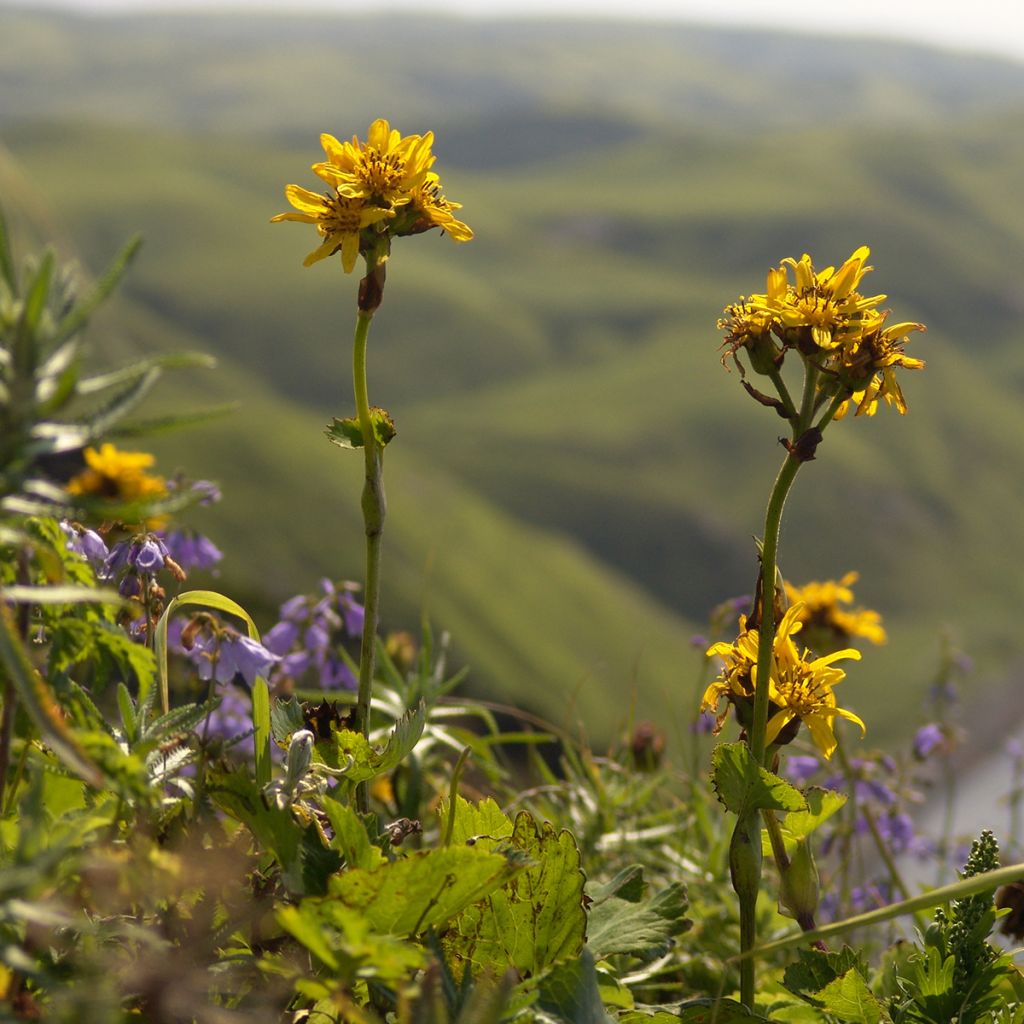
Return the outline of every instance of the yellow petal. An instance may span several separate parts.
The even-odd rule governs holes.
[[[323,216],[327,205],[325,197],[321,194],[313,192],[298,185],[290,184],[285,187],[285,195],[289,202],[299,211],[314,215]]]

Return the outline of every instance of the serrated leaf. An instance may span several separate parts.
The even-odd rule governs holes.
[[[278,699],[273,703],[270,713],[271,727],[273,738],[282,747],[286,746],[291,736],[296,732],[306,727],[302,706],[296,697],[292,696],[287,700]]]
[[[614,896],[592,906],[589,917],[587,944],[597,958],[602,959],[615,954],[625,954],[647,959],[665,954],[671,946],[673,937],[687,930],[692,924],[685,916],[688,905],[685,885],[674,883],[646,902],[634,904]]]
[[[419,707],[408,712],[399,719],[382,748],[371,743],[359,733],[344,729],[334,731],[331,736],[336,753],[336,763],[330,766],[343,769],[348,765],[344,778],[356,783],[365,781],[392,770],[412,751],[422,734],[425,723],[425,705],[421,702]]]
[[[800,792],[784,780],[757,764],[745,742],[717,745],[712,755],[712,783],[719,799],[729,811],[742,817],[756,810],[799,811],[806,809],[806,802]]]
[[[563,1024],[614,1024],[614,1020],[604,1008],[594,964],[594,958],[585,947],[579,956],[570,961],[560,963],[544,975],[538,987],[537,1007]]]
[[[353,450],[364,447],[363,433],[357,417],[335,418],[325,429],[325,434],[331,442],[342,448]],[[391,415],[384,409],[379,407],[371,407],[370,414],[375,440],[380,447],[385,447],[397,434]]]
[[[388,934],[414,936],[432,928],[439,928],[470,905],[493,894],[524,869],[525,858],[463,845],[416,852],[371,871],[355,868],[331,878],[327,897],[363,914],[372,931]]]
[[[534,975],[562,959],[576,956],[582,948],[586,929],[586,916],[583,904],[584,879],[579,851],[570,832],[557,830],[549,823],[538,824],[525,810],[517,815],[508,844],[498,844],[494,849],[511,848],[531,862],[531,866],[483,903],[468,908],[441,937],[447,960],[458,978],[468,963],[475,969],[501,974],[511,965],[521,973]]]
[[[460,796],[456,796],[455,811],[455,819],[452,825],[451,842],[455,844],[475,843],[482,839],[497,841],[511,837],[513,833],[513,822],[501,810],[493,799],[488,797],[474,805]],[[441,835],[447,834],[450,810],[449,802],[446,798],[440,804]],[[493,849],[493,844],[487,848]]]
[[[792,854],[798,841],[806,838],[847,803],[847,795],[835,791],[813,787],[802,791],[807,803],[807,810],[788,813],[780,824],[780,830],[788,853]],[[763,843],[763,852],[769,856],[772,852],[769,839],[766,834],[762,837]]]
[[[841,1021],[853,1024],[878,1024],[882,1017],[882,1006],[870,991],[864,979],[856,968],[852,968],[841,977],[837,978],[816,994],[824,1010]]]
[[[786,989],[816,1005],[820,1005],[817,994],[828,985],[845,975],[852,969],[862,972],[866,970],[858,953],[849,946],[844,946],[841,950],[833,952],[802,949],[797,952],[797,962],[787,966],[782,980]]]

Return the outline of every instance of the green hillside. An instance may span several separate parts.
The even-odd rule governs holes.
[[[312,186],[319,131],[353,134],[382,112],[406,132],[434,128],[446,186],[478,236],[466,247],[430,235],[397,245],[371,343],[371,398],[395,414],[400,436],[388,453],[385,617],[392,626],[414,624],[422,606],[452,635],[455,655],[473,666],[476,687],[562,716],[572,700],[598,735],[626,716],[635,689],[641,712],[684,720],[694,664],[687,640],[712,604],[752,587],[752,541],[781,454],[771,413],[754,405],[719,361],[715,321],[725,303],[762,287],[767,266],[807,250],[823,265],[870,243],[873,288],[890,294],[895,317],[929,324],[911,347],[929,365],[904,381],[911,412],[838,425],[796,485],[782,539],[783,568],[795,579],[861,570],[860,596],[886,615],[893,641],[852,673],[847,699],[883,736],[913,723],[945,624],[979,661],[979,680],[1005,679],[1023,653],[1015,618],[1022,598],[1024,313],[1018,274],[1024,262],[1024,66],[899,46],[662,26],[403,19],[154,17],[77,18],[0,9],[0,93],[18,99],[0,106],[0,195],[25,231],[52,237],[96,270],[128,235],[142,231],[146,248],[94,341],[112,360],[132,348],[200,347],[222,358],[216,374],[168,382],[165,404],[240,398],[243,411],[205,431],[160,440],[161,458],[223,482],[227,499],[203,523],[230,555],[220,586],[264,609],[329,572],[358,576],[361,555],[357,503],[359,469],[320,438],[321,425],[350,406],[347,361],[355,282],[328,268],[301,268],[312,239],[301,227],[272,225],[286,181]],[[388,66],[368,41],[388,38]]]

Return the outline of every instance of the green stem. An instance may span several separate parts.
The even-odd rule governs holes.
[[[802,461],[798,456],[790,452],[782,466],[774,485],[767,507],[761,557],[761,610],[758,625],[759,637],[757,671],[752,722],[749,737],[751,752],[758,763],[763,764],[765,759],[766,733],[768,715],[770,670],[775,632],[775,594],[778,542],[784,505]]]
[[[788,949],[805,945],[809,942],[831,938],[857,929],[866,928],[903,916],[927,910],[953,900],[989,890],[1019,880],[1024,874],[1024,863],[1017,863],[931,890],[918,896],[821,927],[812,932],[795,932],[740,954],[733,962],[745,957],[764,957]]]
[[[386,503],[383,486],[382,447],[377,440],[372,421],[368,396],[366,365],[367,341],[374,310],[359,309],[353,343],[353,385],[365,460],[365,480],[362,498],[362,505],[366,542],[366,566],[364,592],[364,622],[361,642],[358,692],[354,715],[354,730],[368,738],[370,729],[370,709],[379,617],[381,541],[386,510]],[[362,814],[368,811],[367,785],[363,783],[356,788],[356,804]],[[369,266],[366,279],[373,277],[375,267]]]
[[[781,374],[778,369],[773,369],[768,375],[776,390],[790,419],[796,417],[796,409],[789,391]]]

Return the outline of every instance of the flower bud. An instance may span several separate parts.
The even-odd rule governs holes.
[[[790,862],[782,871],[780,901],[782,908],[801,924],[808,921],[812,921],[819,902],[820,888],[818,871],[807,839],[803,838],[798,840]]]
[[[762,854],[760,819],[756,811],[738,819],[731,838],[729,859],[731,876],[733,887],[739,897],[752,902],[756,900],[761,878]]]

